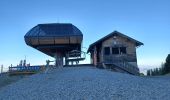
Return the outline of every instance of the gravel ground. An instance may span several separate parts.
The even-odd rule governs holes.
[[[5,87],[1,88],[0,93],[0,100],[95,100],[148,100],[170,100],[170,77],[166,75],[166,78],[162,77],[157,77],[159,78],[153,77],[142,77],[119,73],[108,71],[110,70],[99,69],[92,67],[66,67],[68,68],[64,68],[51,70],[47,73],[46,74],[42,73],[36,74],[18,81]]]

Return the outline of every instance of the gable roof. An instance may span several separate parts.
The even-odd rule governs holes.
[[[98,40],[90,45],[87,52],[91,52],[89,51],[93,49],[92,48],[96,45],[101,43],[107,39],[113,36],[119,36],[129,39],[131,41],[135,42],[136,46],[145,45],[143,43],[132,38],[117,31],[113,31],[113,32]]]

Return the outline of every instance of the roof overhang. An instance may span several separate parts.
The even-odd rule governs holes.
[[[87,51],[88,54],[91,50],[92,52],[94,47],[95,46],[101,43],[107,39],[113,36],[120,36],[126,38],[135,43],[136,47],[138,47],[145,44],[143,44],[143,43],[132,38],[117,31],[113,31],[113,32],[98,40],[90,45]]]

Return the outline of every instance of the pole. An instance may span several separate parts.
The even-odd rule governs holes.
[[[1,74],[3,71],[3,65],[1,65]]]

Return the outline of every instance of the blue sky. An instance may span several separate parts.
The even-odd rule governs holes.
[[[0,33],[1,37],[0,42],[1,43],[0,50],[0,63],[7,67],[11,64],[15,65],[18,64],[21,59],[24,59],[25,55],[27,58],[27,62],[29,62],[33,65],[45,64],[45,60],[50,59],[54,59],[26,45],[23,38],[27,31],[36,25],[40,23],[71,23],[78,27],[83,33],[84,37],[83,46],[88,47],[92,43],[115,30],[116,30],[125,34],[144,43],[144,46],[137,48],[138,64],[140,68],[147,68],[158,67],[163,62],[170,51],[170,45],[169,41],[170,35],[170,0],[106,0],[45,0],[0,0]]]

